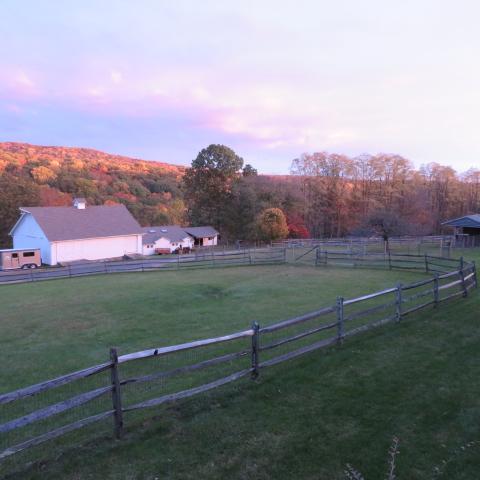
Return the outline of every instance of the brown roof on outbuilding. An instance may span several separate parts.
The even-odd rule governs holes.
[[[56,241],[118,236],[142,234],[143,230],[124,205],[109,205],[107,206],[89,206],[84,209],[78,209],[74,207],[20,207],[21,211],[31,214],[45,234],[49,241]]]

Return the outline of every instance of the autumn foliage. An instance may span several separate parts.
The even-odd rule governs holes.
[[[149,162],[82,148],[47,147],[18,143],[0,143],[0,246],[10,246],[8,233],[18,217],[18,206],[53,206],[70,205],[74,196],[84,196],[90,205],[123,203],[142,225],[175,224],[210,224],[219,229],[224,241],[249,240],[288,236],[295,238],[318,237],[335,237],[347,235],[372,235],[433,234],[442,232],[442,222],[447,219],[480,212],[480,170],[473,169],[461,174],[450,168],[432,162],[417,169],[404,157],[394,154],[363,155],[354,157],[325,152],[303,154],[292,162],[290,175],[278,176],[258,175],[255,168],[247,164],[231,149],[223,145],[210,145],[198,154],[189,168],[158,162]],[[280,210],[287,222],[277,230],[266,233],[259,220],[266,212]]]
[[[10,242],[8,232],[18,217],[18,206],[55,206],[70,205],[74,196],[84,196],[91,205],[124,203],[142,225],[181,223],[185,223],[185,207],[179,184],[186,168],[163,163],[143,161],[82,148],[47,147],[16,143],[0,143],[0,245],[8,246]]]
[[[310,233],[303,220],[299,214],[293,214],[288,217],[287,221],[288,225],[288,238],[301,239],[311,238]]]
[[[289,230],[287,225],[286,218],[282,210],[278,208],[269,208],[261,212],[258,219],[258,226],[260,237],[263,240],[269,241],[282,239],[288,236]]]

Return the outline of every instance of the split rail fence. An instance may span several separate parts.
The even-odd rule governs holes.
[[[127,272],[143,272],[157,270],[177,270],[189,268],[209,268],[225,266],[271,264],[286,263],[286,248],[267,248],[265,249],[245,249],[238,251],[217,252],[213,251],[184,255],[165,257],[158,256],[147,259],[136,260],[106,261],[75,263],[60,267],[4,271],[0,272],[0,284],[32,282],[44,280],[99,274],[103,274]]]
[[[113,424],[115,438],[121,438],[127,422],[133,428],[147,409],[201,394],[246,377],[256,378],[263,369],[328,346],[342,343],[351,336],[390,322],[399,322],[403,317],[431,305],[438,308],[444,301],[457,297],[466,297],[471,289],[477,286],[476,264],[461,259],[403,256],[402,263],[395,258],[374,261],[386,268],[422,268],[434,276],[405,285],[401,284],[356,298],[346,299],[339,297],[332,304],[311,312],[270,325],[263,325],[253,322],[250,328],[227,335],[170,346],[160,347],[121,355],[113,347],[107,362],[0,395],[0,466],[17,466],[27,461],[22,455],[32,454],[44,443],[49,449],[42,454],[47,456],[57,449],[64,450],[68,444],[74,446],[98,437],[101,431],[109,438]],[[340,259],[336,252],[333,258],[320,251],[319,258],[334,263]],[[361,261],[357,259],[349,258],[349,264]],[[362,266],[373,259],[362,259]]]
[[[337,249],[349,250],[355,253],[385,253],[389,251],[421,254],[427,252],[437,252],[442,256],[450,256],[453,248],[460,245],[456,245],[454,236],[406,236],[392,237],[386,242],[383,238],[377,237],[326,238],[320,239],[289,239],[271,243],[273,247],[285,247],[291,249],[318,247],[324,249]]]
[[[463,257],[457,259],[430,255],[426,253],[422,255],[402,253],[365,253],[348,250],[322,250],[319,246],[315,250],[315,266],[322,266],[328,265],[337,266],[389,269],[404,269],[422,271],[426,273],[432,273],[439,272],[443,273],[450,267],[463,264]]]

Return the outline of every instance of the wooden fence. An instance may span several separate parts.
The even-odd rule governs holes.
[[[453,247],[455,247],[455,236],[440,236],[411,236],[391,237],[388,241],[388,243],[379,237],[361,237],[339,238],[307,239],[288,239],[277,242],[273,242],[271,245],[278,248],[283,247],[293,249],[318,247],[324,249],[335,249],[348,250],[358,253],[385,253],[389,251],[396,252],[414,253],[418,254],[426,252],[436,252],[441,256],[450,256]]]
[[[0,418],[4,419],[0,425],[0,463],[9,461],[28,449],[106,420],[113,423],[115,438],[122,438],[125,422],[136,412],[197,395],[246,377],[256,378],[263,369],[328,346],[342,343],[351,336],[390,322],[399,322],[403,317],[431,305],[438,308],[444,301],[457,297],[466,297],[471,289],[477,286],[476,268],[473,262],[432,257],[414,259],[410,256],[403,260],[413,262],[401,266],[416,268],[421,265],[434,276],[406,285],[400,285],[351,299],[338,298],[332,304],[300,316],[265,326],[253,322],[250,328],[232,334],[172,346],[160,347],[122,355],[112,348],[107,362],[43,382],[0,395]],[[76,410],[77,416],[74,421],[67,421],[63,414]],[[396,260],[383,260],[383,267],[397,268]],[[95,380],[88,389],[83,382]],[[54,400],[49,394],[59,392]],[[56,424],[52,423],[55,418],[61,418]]]
[[[323,266],[328,265],[354,267],[391,269],[404,269],[425,271],[427,273],[443,272],[454,267],[463,262],[463,256],[459,259],[429,255],[425,253],[424,255],[400,253],[363,253],[350,250],[323,250],[319,247],[315,249],[315,262],[316,266]]]
[[[46,268],[20,270],[0,271],[0,284],[32,282],[44,280],[99,274],[103,274],[127,272],[141,272],[157,270],[177,270],[189,268],[210,268],[220,266],[271,264],[286,263],[286,248],[266,248],[264,249],[244,249],[236,251],[217,252],[213,251],[165,257],[157,256],[136,260],[108,261],[98,261],[74,263],[65,266]]]

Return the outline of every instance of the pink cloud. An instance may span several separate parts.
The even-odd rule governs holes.
[[[41,88],[34,74],[18,68],[4,68],[0,74],[0,96],[7,99],[18,100],[24,100],[33,98],[41,95]]]
[[[335,128],[328,107],[321,108],[331,102],[330,91],[320,90],[299,89],[286,78],[270,82],[250,80],[240,77],[235,72],[218,76],[216,72],[192,67],[181,67],[155,71],[151,69],[134,71],[98,61],[92,64],[90,69],[79,69],[80,73],[59,79],[52,77],[43,83],[50,88],[40,88],[36,73],[12,68],[8,75],[0,76],[0,86],[6,86],[7,97],[14,105],[34,97],[52,105],[102,117],[114,117],[152,119],[159,116],[177,118],[190,127],[228,135],[253,145],[270,150],[293,148],[304,150],[316,145],[334,146],[357,139],[359,134],[351,127],[343,125],[341,129]]]

